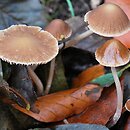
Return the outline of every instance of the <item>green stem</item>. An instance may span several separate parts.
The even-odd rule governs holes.
[[[69,9],[71,13],[72,18],[74,15],[75,17],[74,9],[72,5],[72,4],[71,0],[66,0],[67,3],[69,7]]]

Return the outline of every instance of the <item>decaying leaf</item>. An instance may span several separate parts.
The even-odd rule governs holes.
[[[102,90],[103,89],[99,86],[94,84],[88,84],[80,88],[75,88],[68,90],[60,92],[59,92],[45,96],[40,97],[35,103],[36,108],[39,109],[40,112],[38,113],[34,113],[23,108],[16,104],[12,104],[13,107],[26,114],[30,116],[39,121],[44,122],[53,122],[60,121],[66,118],[75,114],[79,114],[83,111],[89,106],[96,102],[99,98],[101,94]]]
[[[104,67],[101,65],[96,65],[94,66],[93,66],[87,69],[80,74],[75,78],[74,78],[73,82],[73,86],[74,88],[82,86],[94,79],[104,74],[105,72]]]
[[[105,88],[100,99],[94,104],[90,106],[82,113],[78,115],[71,117],[67,119],[69,123],[85,123],[96,124],[100,124],[104,125],[109,121],[110,117],[114,114],[116,107],[116,92],[115,87],[108,87],[110,88]]]

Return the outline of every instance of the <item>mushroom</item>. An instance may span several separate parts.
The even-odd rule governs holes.
[[[116,71],[115,67],[117,67],[127,64],[129,62],[130,56],[129,50],[119,41],[115,39],[111,39],[113,40],[109,40],[104,44],[96,50],[95,55],[97,61],[102,65],[106,66],[111,67],[111,69],[115,83],[117,94],[117,106],[116,111],[111,121],[112,126],[113,125],[117,122],[121,115],[123,99],[123,96],[120,82]]]
[[[86,13],[84,17],[84,21],[87,22],[88,22],[88,28],[94,32],[95,33],[103,36],[110,37],[114,37],[122,35],[126,33],[130,30],[130,24],[129,20],[127,16],[124,12],[118,5],[111,3],[107,3],[103,4],[99,6],[95,9]]]
[[[10,64],[14,64],[27,65],[25,66],[32,65],[45,64],[53,59],[58,53],[58,43],[56,39],[56,38],[46,31],[44,31],[39,27],[34,26],[18,25],[12,25],[12,26],[0,32],[0,58],[5,61],[9,62]],[[39,88],[40,92],[39,92],[41,95],[43,88]]]
[[[67,23],[60,19],[55,19],[51,21],[48,26],[45,27],[45,30],[52,34],[58,41],[64,40],[62,39],[66,38],[70,37],[72,33],[72,29],[70,27]]]
[[[65,48],[69,47],[75,44],[92,34],[93,32],[100,35],[108,37],[115,37],[120,36],[127,33],[130,29],[130,24],[129,20],[127,16],[124,12],[118,5],[111,3],[106,3],[99,6],[91,11],[87,12],[84,17],[84,21],[88,23],[88,28],[91,29],[75,37],[71,40],[67,42]],[[63,44],[59,45],[59,48],[62,48]]]
[[[125,109],[130,112],[130,100],[129,98],[125,104]]]
[[[47,31],[53,35],[58,41],[61,41],[69,37],[70,37],[71,33],[72,35],[72,30],[68,24],[62,20],[60,19],[53,19],[55,20],[51,21],[45,29]],[[45,94],[48,94],[50,90],[54,74],[55,64],[55,58],[51,61],[50,66],[49,74],[46,87]],[[65,43],[64,44],[65,46]]]

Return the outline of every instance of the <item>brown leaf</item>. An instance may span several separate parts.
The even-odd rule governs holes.
[[[101,94],[102,90],[102,89],[100,86],[92,84],[88,84],[80,88],[75,88],[68,90],[60,92],[59,92],[45,96],[40,97],[35,103],[36,108],[40,110],[40,112],[38,113],[34,113],[23,108],[16,104],[12,104],[13,107],[26,114],[30,116],[39,121],[44,122],[53,122],[60,121],[66,118],[75,114],[78,114],[85,110],[86,108],[96,102],[99,98]]]
[[[83,123],[96,124],[100,124],[104,125],[108,122],[110,117],[114,114],[116,107],[116,92],[115,87],[108,87],[110,88],[105,88],[105,89],[102,93],[102,95],[100,99],[94,104],[88,107],[84,112],[79,115],[78,115],[68,118],[68,122],[71,123]]]
[[[125,125],[124,130],[130,130],[130,116],[129,116]]]
[[[77,76],[73,81],[73,88],[79,87],[84,85],[94,79],[104,74],[105,73],[104,68],[102,65],[96,65],[94,66],[93,66],[87,69]]]

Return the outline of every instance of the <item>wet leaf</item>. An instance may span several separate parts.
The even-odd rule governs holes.
[[[33,113],[32,111],[28,111],[25,109],[16,104],[12,104],[13,107],[26,114],[30,116],[39,121],[44,122],[54,122],[62,120],[66,118],[75,114],[78,114],[85,110],[86,108],[96,102],[99,98],[101,94],[102,90],[102,89],[100,86],[92,84],[88,84],[80,88],[76,88],[60,92],[59,92],[45,96],[40,97],[35,103],[36,108],[41,112],[37,113]]]
[[[51,130],[110,130],[106,127],[101,125],[91,124],[83,124],[77,123],[79,124],[73,124],[61,125],[57,126]]]
[[[75,87],[79,87],[84,85],[94,79],[104,74],[105,72],[104,71],[104,67],[100,65],[95,65],[85,70],[81,73],[75,78],[73,80],[73,85],[74,89]]]
[[[116,92],[115,87],[108,87],[110,88],[105,88],[100,99],[94,104],[90,106],[82,113],[78,115],[74,116],[71,117],[67,119],[69,123],[85,123],[96,124],[100,124],[104,125],[109,121],[110,117],[114,114],[116,107]]]

